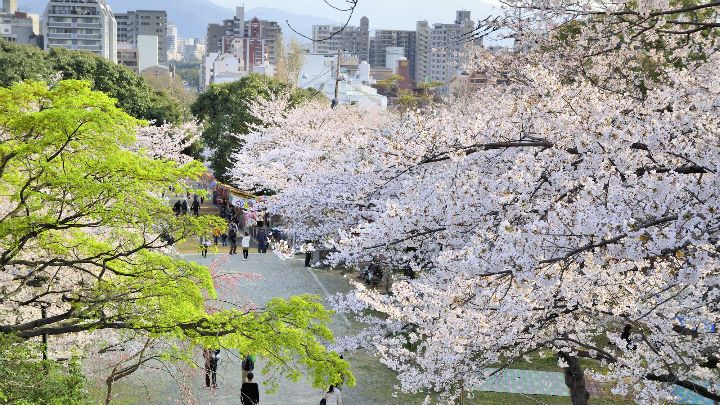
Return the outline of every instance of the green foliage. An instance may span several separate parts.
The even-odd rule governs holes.
[[[406,79],[402,75],[394,74],[386,78],[378,81],[376,86],[382,90],[386,93],[394,96],[397,94],[400,82]]]
[[[210,160],[212,169],[221,181],[228,182],[227,169],[236,163],[230,161],[231,153],[242,145],[242,141],[230,134],[244,135],[248,133],[251,125],[259,123],[250,111],[250,106],[260,97],[266,98],[271,94],[277,94],[291,89],[289,84],[259,74],[251,74],[239,80],[231,83],[211,85],[207,91],[200,95],[192,107],[192,112],[199,121],[204,125],[203,140],[208,147],[215,150],[214,154]],[[306,90],[295,89],[293,93],[293,100],[296,104],[310,97],[312,93]]]
[[[159,124],[181,122],[188,118],[188,112],[175,100],[149,86],[145,80],[126,67],[112,62],[89,52],[73,51],[54,47],[48,54],[33,46],[12,44],[0,38],[0,65],[2,73],[0,83],[4,88],[21,80],[38,80],[50,82],[55,74],[59,72],[63,79],[85,80],[91,83],[93,90],[101,91],[116,99],[119,107],[134,117],[157,122]]]
[[[46,60],[46,54],[40,49],[34,46],[25,46],[12,43],[0,38],[0,87],[6,87],[16,82],[24,80],[48,80],[53,72]]]
[[[90,401],[85,388],[85,378],[82,373],[78,359],[74,358],[66,365],[53,361],[44,361],[40,359],[41,346],[28,341],[22,341],[10,335],[0,334],[0,403],[20,405],[90,405]]]
[[[197,61],[193,62],[187,62],[171,61],[170,66],[175,69],[175,73],[180,79],[188,84],[191,88],[196,90],[199,89],[199,82],[201,63]]]
[[[211,216],[175,216],[169,204],[159,196],[171,186],[182,190],[186,180],[194,181],[206,170],[197,161],[183,166],[171,161],[151,158],[134,149],[136,126],[143,123],[115,106],[115,100],[102,92],[92,91],[89,82],[64,80],[51,87],[39,82],[22,82],[0,90],[0,199],[9,213],[0,219],[0,270],[6,271],[10,265],[19,276],[17,284],[0,288],[0,314],[26,309],[34,300],[14,301],[6,292],[16,288],[28,290],[27,282],[41,276],[51,292],[39,297],[64,315],[39,326],[33,322],[13,324],[13,317],[0,317],[0,331],[11,331],[21,338],[34,338],[43,334],[62,335],[101,329],[133,330],[154,338],[176,339],[210,345],[221,339],[225,347],[252,351],[269,359],[271,367],[280,369],[291,378],[300,378],[296,368],[284,369],[294,362],[309,370],[311,381],[318,386],[325,386],[343,376],[352,381],[347,364],[325,349],[322,343],[333,340],[328,325],[331,314],[313,296],[273,300],[263,309],[243,312],[236,310],[207,311],[207,300],[216,296],[210,271],[205,267],[164,252],[169,243],[161,235],[180,241],[227,225],[222,219]]]

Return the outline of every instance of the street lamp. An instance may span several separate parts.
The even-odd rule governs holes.
[[[47,278],[40,276],[36,276],[27,282],[27,285],[33,288],[37,297],[41,295],[45,292],[45,286]],[[48,360],[47,345],[47,334],[43,332],[42,337],[42,355],[44,361]],[[47,307],[50,305],[46,302],[38,301],[41,311],[41,319],[43,320],[47,318]]]

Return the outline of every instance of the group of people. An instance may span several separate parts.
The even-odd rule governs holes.
[[[177,200],[173,207],[173,210],[176,216],[186,215],[190,210],[194,216],[197,217],[199,216],[199,210],[204,198],[202,196],[194,195],[193,201],[189,206],[186,199]]]
[[[200,237],[200,248],[202,256],[206,258],[208,249],[214,242],[215,247],[221,243],[222,247],[230,247],[229,255],[237,254],[238,240],[241,248],[244,260],[248,260],[249,256],[249,251],[251,243],[251,235],[247,232],[243,232],[243,229],[237,221],[229,221],[227,229],[219,228],[214,228],[212,238],[212,242],[209,237],[204,236]],[[260,229],[256,236],[258,253],[266,253],[269,246],[269,235],[266,230]]]
[[[242,362],[242,384],[240,393],[242,405],[257,405],[260,401],[258,384],[254,382],[254,374],[255,356],[251,354],[245,357]],[[217,374],[220,350],[207,348],[202,352],[205,360],[205,384],[207,388],[217,389]]]
[[[259,389],[258,385],[254,380],[254,369],[256,358],[254,354],[248,354],[242,361],[241,365],[242,373],[242,384],[240,392],[241,405],[258,405],[260,401]],[[205,385],[209,388],[217,389],[217,374],[220,350],[216,349],[204,349],[203,354],[205,361]],[[331,385],[320,401],[320,405],[342,405],[342,392],[340,386]]]

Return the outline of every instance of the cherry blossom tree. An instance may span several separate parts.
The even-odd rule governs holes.
[[[508,16],[495,22],[514,29],[513,35],[531,44],[520,53],[478,53],[467,67],[507,76],[509,85],[487,88],[469,97],[450,100],[429,109],[401,114],[364,112],[348,106],[334,111],[312,103],[293,110],[280,99],[272,101],[275,113],[252,133],[235,159],[255,162],[253,167],[235,167],[231,173],[239,184],[276,190],[267,207],[286,218],[288,231],[313,240],[329,240],[337,250],[329,262],[343,265],[379,263],[410,276],[395,279],[390,295],[360,287],[347,306],[360,312],[369,308],[382,316],[362,318],[386,332],[362,337],[380,352],[384,363],[396,371],[403,390],[429,389],[457,394],[517,362],[531,360],[534,354],[554,352],[564,372],[574,405],[588,403],[585,375],[614,384],[613,393],[633,396],[639,403],[658,403],[672,399],[673,387],[681,386],[709,399],[720,400],[719,339],[713,329],[720,316],[720,76],[720,58],[715,51],[718,3],[645,1],[627,3],[508,1]],[[580,358],[595,360],[590,370],[581,368]]]

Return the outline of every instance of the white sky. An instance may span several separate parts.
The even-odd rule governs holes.
[[[496,0],[479,1],[475,0],[359,0],[358,6],[352,22],[356,26],[360,17],[367,16],[370,20],[370,29],[414,29],[417,20],[427,20],[431,23],[443,22],[448,23],[453,22],[455,15],[455,10],[463,9],[472,10],[474,19],[485,17],[491,13],[492,6],[500,3]],[[231,8],[244,4],[247,10],[258,7],[268,7],[282,9],[289,12],[328,18],[340,22],[346,15],[330,8],[321,0],[211,0],[216,3]],[[345,0],[327,0],[339,7],[346,5]]]

